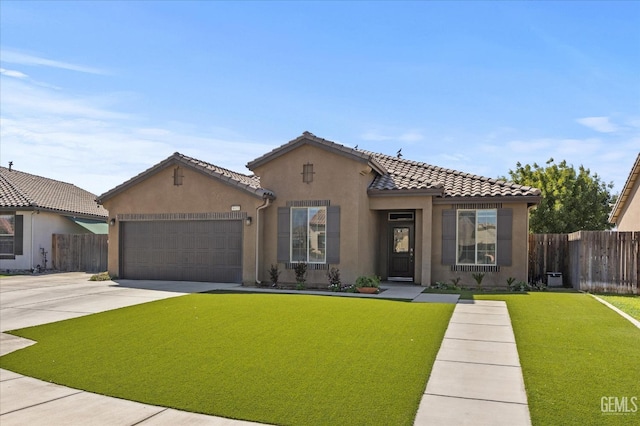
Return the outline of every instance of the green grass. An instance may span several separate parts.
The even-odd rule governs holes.
[[[541,292],[537,293],[506,295],[475,295],[475,299],[506,300],[511,317],[524,377],[533,425],[564,425],[637,424],[640,420],[640,412],[619,415],[603,414],[601,408],[602,397],[638,397],[636,404],[640,406],[640,330],[628,321],[587,294],[571,293]]]
[[[16,335],[36,340],[37,344],[0,358],[0,367],[47,381],[111,396],[189,411],[276,424],[325,424],[358,425],[376,424],[411,425],[454,306],[443,304],[414,304],[375,300],[330,297],[245,294],[199,294],[164,300],[12,332]]]
[[[626,313],[638,320],[640,320],[640,296],[636,295],[602,295],[598,294],[597,296],[602,299]]]

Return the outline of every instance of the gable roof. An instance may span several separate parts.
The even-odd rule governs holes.
[[[387,173],[376,177],[371,184],[368,191],[370,195],[393,195],[399,192],[413,193],[420,192],[433,194],[443,198],[510,197],[532,197],[532,202],[539,202],[541,191],[537,189],[512,183],[430,165],[425,163],[407,160],[382,154],[364,151],[373,156],[385,169]]]
[[[621,192],[610,214],[609,218],[609,222],[616,224],[618,221],[620,214],[621,214],[630,198],[631,193],[634,186],[636,182],[640,175],[640,153],[639,153],[629,175]]]
[[[108,212],[101,206],[97,204],[95,195],[72,184],[59,181],[23,172],[14,169],[10,170],[4,167],[0,167],[0,210],[43,210],[57,212],[64,215],[91,217],[100,219],[108,217]]]
[[[247,164],[247,168],[252,170],[281,156],[305,144],[315,146],[320,148],[368,165],[379,174],[385,174],[385,170],[370,153],[363,151],[347,147],[343,145],[318,137],[306,130],[302,135],[252,161]]]
[[[182,154],[176,151],[173,155],[114,188],[98,197],[98,202],[101,203],[136,184],[159,171],[171,165],[181,165],[197,171],[209,177],[220,180],[224,183],[248,192],[253,195],[262,198],[274,198],[274,193],[261,187],[259,177],[255,176],[250,176],[235,172]]]

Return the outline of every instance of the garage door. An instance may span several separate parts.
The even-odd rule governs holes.
[[[186,281],[227,282],[242,283],[242,238],[243,222],[239,220],[200,220],[198,221],[159,221],[121,222],[121,278],[140,279]]]

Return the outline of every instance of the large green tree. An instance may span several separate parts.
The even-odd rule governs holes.
[[[530,233],[568,233],[580,230],[605,230],[613,228],[607,220],[616,197],[610,193],[614,183],[604,183],[597,174],[591,174],[590,170],[580,166],[578,170],[564,160],[557,165],[552,157],[543,168],[537,164],[523,166],[518,161],[516,169],[509,171],[510,180],[516,183],[537,188],[541,190],[542,201],[538,207],[531,212],[530,219]]]

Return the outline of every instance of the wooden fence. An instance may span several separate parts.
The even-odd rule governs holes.
[[[531,234],[529,238],[529,281],[545,280],[547,272],[562,272],[564,285],[585,291],[640,294],[640,232],[584,231],[580,231],[570,234]]]
[[[54,270],[71,272],[72,271],[95,272],[102,272],[107,270],[107,235],[89,234],[53,234],[52,239],[52,252],[51,256],[52,266]]]

